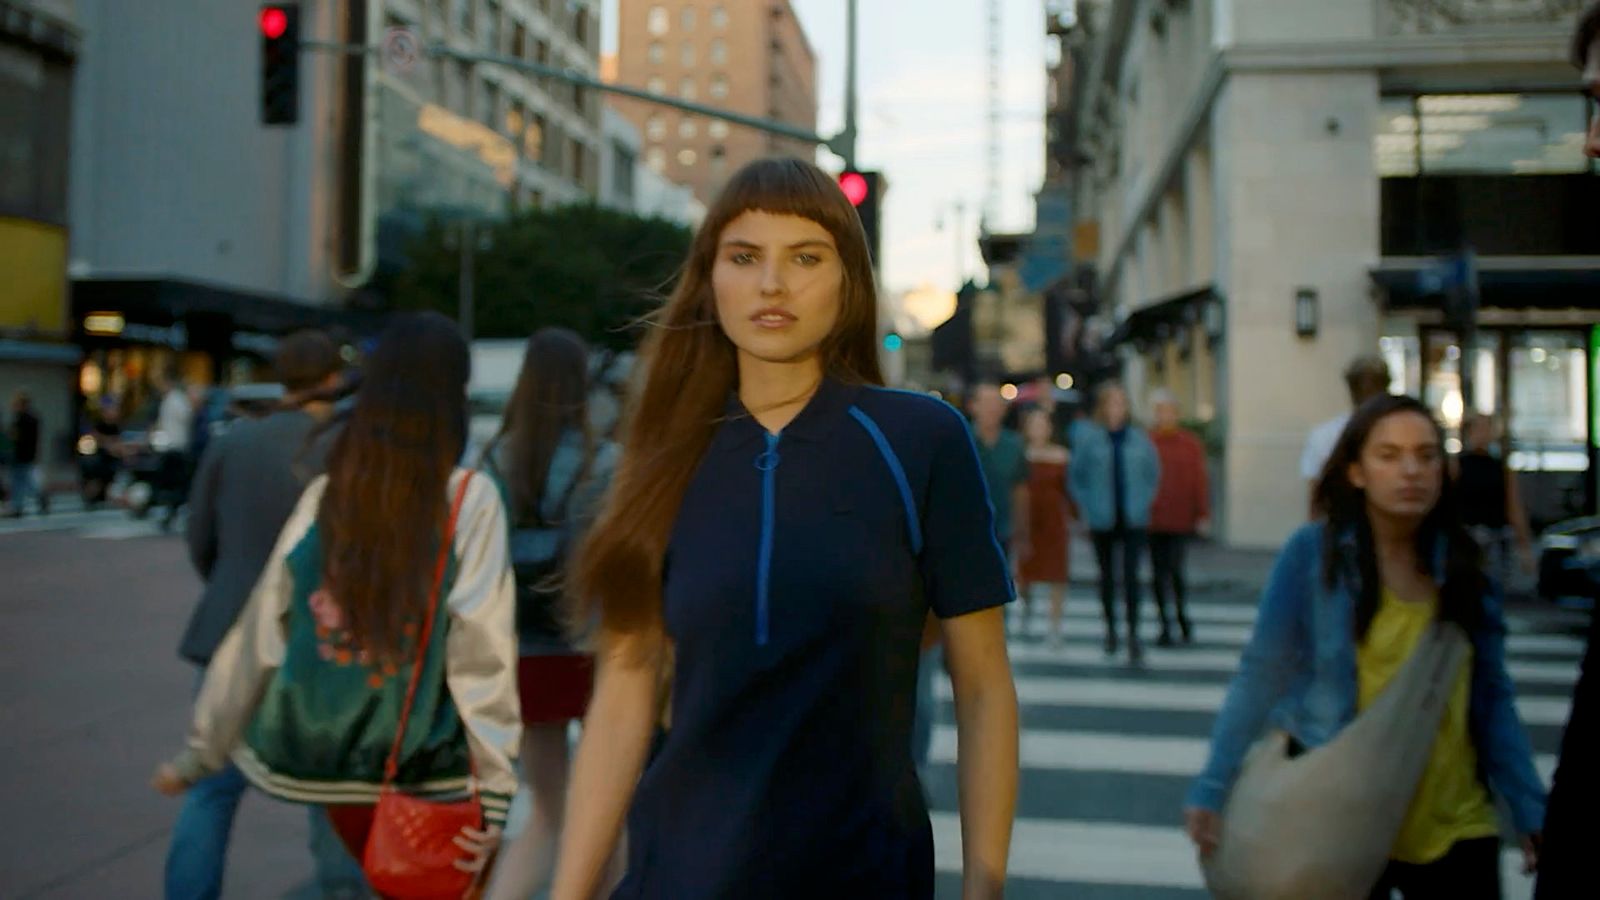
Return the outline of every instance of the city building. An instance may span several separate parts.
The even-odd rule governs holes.
[[[41,421],[42,461],[48,465],[71,459],[75,374],[80,351],[71,344],[67,296],[68,200],[66,167],[72,140],[67,115],[81,43],[72,0],[0,1],[0,111],[0,214],[0,336],[0,422],[10,423],[12,397],[19,391],[27,392]]]
[[[602,111],[602,128],[601,179],[599,201],[604,206],[642,216],[662,218],[693,228],[704,218],[705,207],[688,187],[673,183],[646,165],[641,156],[643,143],[638,129],[619,112],[607,104]]]
[[[380,46],[396,28],[410,31],[420,52],[409,66],[388,64],[384,55],[347,56],[308,46],[299,53],[299,121],[272,127],[261,122],[262,39],[257,26],[258,6],[185,0],[148,4],[78,0],[82,44],[71,112],[71,303],[74,335],[87,353],[79,381],[90,403],[110,397],[131,415],[148,405],[150,373],[176,364],[193,383],[214,383],[253,377],[281,334],[310,324],[368,331],[383,308],[383,277],[403,265],[405,242],[431,215],[493,218],[521,205],[590,200],[599,194],[600,101],[595,92],[506,65],[424,52],[435,45],[460,53],[510,56],[593,75],[598,72],[598,0],[303,0],[295,4],[302,41]]]
[[[1353,355],[1383,350],[1395,370],[1395,387],[1424,397],[1454,434],[1471,407],[1500,416],[1536,522],[1594,510],[1595,430],[1592,420],[1600,244],[1595,177],[1580,148],[1587,115],[1566,50],[1581,0],[1445,2],[1418,0],[1214,0],[1102,0],[1077,4],[1077,24],[1063,41],[1083,45],[1064,115],[1072,126],[1062,159],[1077,159],[1072,188],[1079,235],[1093,235],[1093,300],[1139,407],[1150,388],[1166,386],[1223,440],[1217,474],[1219,521],[1226,539],[1245,545],[1277,545],[1305,516],[1305,487],[1297,465],[1307,430],[1349,407],[1339,372]],[[1454,267],[1439,262],[1471,248],[1482,288],[1475,349],[1464,349]]]
[[[621,84],[762,118],[773,119],[814,132],[816,122],[815,55],[788,0],[619,0],[617,78]],[[611,101],[644,133],[646,165],[677,183],[690,185],[701,202],[710,203],[728,175],[753,159],[776,155],[814,159],[814,145],[643,101],[619,97]]]

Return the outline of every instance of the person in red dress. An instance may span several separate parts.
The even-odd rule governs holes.
[[[1048,638],[1051,646],[1060,646],[1062,613],[1068,580],[1068,524],[1071,513],[1066,484],[1066,473],[1069,456],[1068,449],[1054,440],[1055,430],[1050,412],[1043,408],[1033,408],[1024,415],[1023,428],[1029,471],[1028,485],[1030,538],[1026,554],[1019,562],[1019,587],[1022,600],[1020,631],[1025,633],[1031,618],[1032,596],[1035,585],[1048,585],[1050,602]]]
[[[1170,393],[1159,389],[1152,397],[1151,403],[1155,421],[1150,436],[1160,460],[1161,476],[1155,500],[1151,508],[1150,539],[1154,591],[1161,627],[1159,646],[1172,646],[1173,640],[1168,610],[1169,593],[1175,604],[1176,619],[1185,644],[1193,642],[1193,627],[1187,612],[1186,557],[1187,544],[1194,535],[1208,527],[1210,514],[1208,477],[1204,446],[1194,433],[1179,426],[1179,406]]]

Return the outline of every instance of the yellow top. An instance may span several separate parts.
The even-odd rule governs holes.
[[[1442,858],[1458,841],[1498,835],[1497,816],[1487,791],[1477,774],[1477,756],[1469,734],[1469,697],[1472,661],[1469,654],[1451,691],[1428,762],[1391,853],[1392,860],[1424,865]],[[1379,695],[1411,655],[1420,637],[1435,618],[1437,597],[1424,602],[1406,602],[1384,588],[1379,609],[1366,636],[1357,649],[1359,709],[1365,710]]]

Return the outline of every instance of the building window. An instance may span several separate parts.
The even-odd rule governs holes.
[[[682,10],[680,23],[683,31],[690,32],[694,30],[696,23],[696,11],[694,7],[686,7]]]
[[[692,68],[696,63],[696,50],[695,46],[692,42],[686,41],[682,45],[680,57],[681,65],[685,68]]]
[[[515,23],[512,32],[512,38],[511,55],[521,59],[527,56],[528,52],[527,28],[521,23]]]
[[[541,39],[536,41],[534,50],[535,62],[542,65],[548,65],[550,61],[550,44],[546,41]]]
[[[535,114],[527,125],[523,133],[523,145],[524,155],[534,160],[542,160],[544,156],[544,138],[545,120],[542,115]]]
[[[696,122],[693,118],[685,117],[679,124],[678,134],[681,139],[687,140],[691,140],[698,136],[698,127]]]
[[[713,6],[709,16],[709,20],[712,28],[720,31],[726,28],[728,23],[728,15],[726,9],[720,4]]]
[[[475,0],[455,0],[455,17],[457,29],[466,35],[474,32],[475,8]]]
[[[711,41],[709,47],[709,61],[714,65],[725,65],[727,61],[727,49],[725,41],[719,37]]]
[[[728,96],[729,90],[728,82],[726,76],[721,74],[717,74],[712,76],[709,82],[708,93],[713,99],[720,100],[724,99]]]
[[[697,153],[692,149],[686,148],[679,151],[677,155],[677,160],[680,165],[686,167],[691,167],[695,165],[697,161]]]
[[[481,112],[483,123],[491,128],[497,127],[500,119],[499,111],[500,89],[496,84],[486,83],[484,90],[485,101]]]
[[[630,200],[634,197],[634,171],[637,160],[630,150],[625,145],[613,142],[613,162],[612,180],[614,193],[621,199]]]
[[[500,54],[500,8],[496,0],[487,0],[484,10],[483,30],[484,38],[484,45],[490,54]]]
[[[665,63],[666,53],[664,44],[660,41],[651,41],[648,47],[647,57],[650,63],[658,65]]]
[[[1582,148],[1588,119],[1584,98],[1566,93],[1549,94],[1443,94],[1391,97],[1381,99],[1374,149],[1378,171],[1383,177],[1411,177],[1419,174],[1498,175],[1581,173],[1589,170]]]
[[[472,116],[473,100],[473,69],[469,63],[458,61],[454,95],[451,106],[454,111],[468,116]]]
[[[686,77],[681,80],[679,94],[682,99],[690,101],[696,100],[697,96],[697,89],[695,81],[692,77]]]
[[[664,95],[666,91],[666,87],[664,79],[659,76],[653,76],[647,80],[647,90],[651,93],[659,95]]]
[[[520,101],[514,101],[510,105],[505,118],[504,127],[505,133],[511,136],[514,141],[520,139],[526,125],[526,115],[525,108]]]
[[[667,125],[664,117],[660,114],[653,114],[647,119],[645,131],[647,139],[654,141],[660,141],[666,136],[667,130]]]
[[[565,166],[564,152],[566,147],[566,139],[559,125],[547,123],[542,144],[542,159],[545,169],[558,174],[564,172]]]
[[[434,103],[445,107],[449,106],[447,75],[447,62],[441,57],[434,57],[432,64],[433,98]]]
[[[572,34],[575,41],[582,47],[587,48],[589,44],[590,18],[587,8],[580,8],[574,17]]]
[[[726,138],[729,132],[729,128],[728,123],[722,120],[713,120],[708,125],[708,133],[713,139],[720,140]]]
[[[568,156],[571,166],[570,177],[574,182],[582,184],[585,180],[586,174],[586,157],[584,145],[575,138],[568,138]]]
[[[646,156],[647,166],[656,173],[661,173],[665,172],[667,165],[667,158],[665,150],[661,147],[657,146],[649,149]]]
[[[670,20],[668,11],[664,6],[658,5],[651,8],[648,15],[648,30],[653,35],[660,36],[666,34],[670,27]]]

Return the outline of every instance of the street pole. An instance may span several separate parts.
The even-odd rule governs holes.
[[[856,165],[855,143],[857,134],[857,59],[858,55],[857,0],[847,0],[847,62],[845,80],[845,120],[843,130],[835,140],[837,144],[835,149],[843,159],[846,169],[853,170]]]
[[[458,323],[468,344],[472,342],[475,328],[474,315],[475,310],[474,283],[475,250],[476,242],[473,223],[470,218],[463,218],[460,223],[460,266],[458,296]]]

